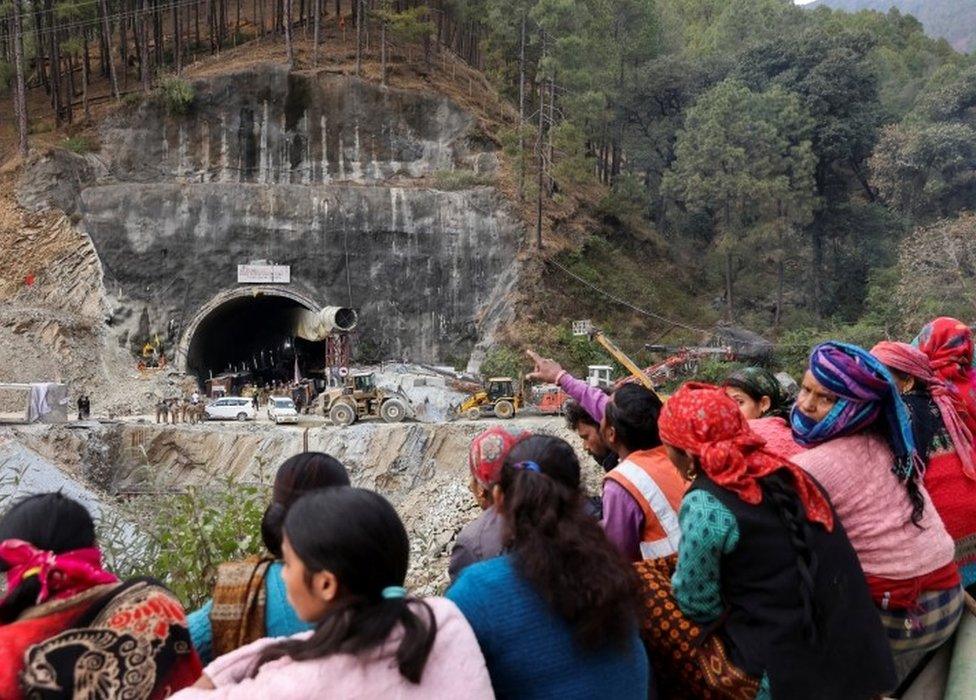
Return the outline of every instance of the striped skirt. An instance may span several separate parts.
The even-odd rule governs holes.
[[[963,588],[957,587],[941,591],[929,591],[921,594],[914,609],[910,610],[878,610],[894,655],[918,651],[927,652],[940,646],[951,637],[961,618],[964,606]]]

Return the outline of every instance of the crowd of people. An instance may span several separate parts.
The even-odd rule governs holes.
[[[818,698],[868,700],[893,692],[931,652],[950,640],[963,614],[966,591],[976,588],[976,384],[971,329],[955,319],[939,318],[926,326],[912,344],[884,341],[869,350],[837,341],[815,346],[794,400],[763,367],[738,369],[720,385],[687,382],[665,401],[636,383],[605,391],[573,378],[555,362],[533,354],[535,379],[554,382],[573,397],[566,420],[605,473],[601,497],[588,497],[581,483],[581,464],[572,446],[556,437],[492,427],[471,441],[468,457],[470,489],[482,512],[457,536],[450,562],[450,585],[442,597],[417,597],[404,588],[411,545],[400,517],[383,495],[351,486],[347,469],[329,454],[301,453],[281,464],[261,527],[265,554],[218,566],[212,600],[188,615],[166,587],[148,578],[122,582],[103,567],[91,517],[80,504],[57,492],[24,498],[0,518],[0,569],[6,573],[0,608],[0,688],[19,688],[12,697],[56,697],[97,687],[100,697],[253,698],[359,697],[572,698]]]

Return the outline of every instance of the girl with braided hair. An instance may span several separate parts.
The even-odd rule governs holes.
[[[925,466],[916,448],[910,417],[894,379],[884,364],[861,347],[839,342],[828,342],[814,347],[791,418],[795,441],[810,448],[792,459],[817,480],[829,495],[858,556],[893,651],[899,675],[904,678],[923,656],[950,638],[962,615],[963,593],[954,559],[955,546],[920,479]]]
[[[642,581],[643,633],[656,671],[673,697],[867,700],[895,686],[892,658],[854,551],[824,491],[809,475],[785,458],[767,450],[764,441],[752,431],[738,406],[720,387],[689,382],[664,404],[658,428],[670,459],[691,485],[680,508],[681,542],[676,560],[650,560],[635,565]]]

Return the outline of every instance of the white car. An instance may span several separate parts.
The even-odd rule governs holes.
[[[217,400],[205,407],[205,412],[208,419],[217,420],[229,420],[234,419],[239,421],[252,420],[256,418],[257,411],[251,398],[239,397],[230,396],[232,397],[223,397]]]
[[[295,405],[291,398],[283,397],[275,397],[273,396],[268,399],[267,408],[267,415],[269,420],[273,421],[277,424],[286,423],[298,423],[298,413]]]

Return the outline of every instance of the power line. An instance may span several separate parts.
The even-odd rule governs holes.
[[[618,297],[586,280],[557,262],[553,260],[547,260],[544,264],[554,266],[565,274],[571,277],[594,291],[611,300],[636,312],[650,318],[669,325],[683,328],[687,330],[705,335],[709,335],[710,331],[671,319],[651,311],[638,307],[631,303]]]
[[[96,17],[75,22],[71,22],[51,27],[46,27],[40,30],[22,30],[22,34],[37,36],[49,36],[63,30],[84,27],[99,27],[102,23],[104,17]],[[106,16],[110,21],[114,19],[133,18],[143,15],[156,14],[156,10],[152,8],[138,9],[130,10]],[[182,0],[164,7],[167,9],[172,9],[202,5],[202,0]],[[8,39],[13,36],[9,33],[0,34],[0,39]]]

